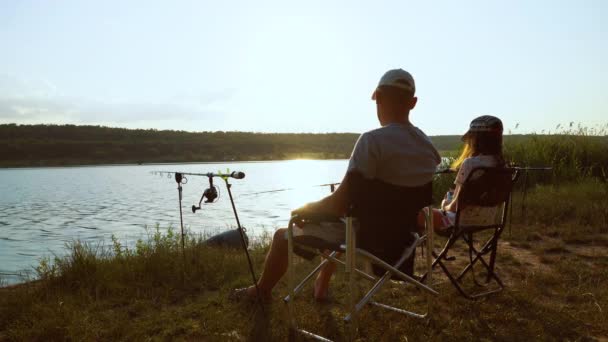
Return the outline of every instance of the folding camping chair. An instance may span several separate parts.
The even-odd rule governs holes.
[[[508,207],[513,186],[519,175],[518,168],[496,168],[480,167],[472,170],[462,186],[458,198],[458,205],[454,225],[436,233],[449,238],[439,254],[432,253],[436,257],[431,267],[439,265],[451,282],[462,296],[471,300],[501,291],[505,286],[495,271],[496,258],[499,239],[506,225]],[[443,262],[456,260],[454,256],[448,256],[448,253],[459,239],[464,241],[468,250],[469,262],[455,278]],[[461,285],[463,277],[470,271],[472,274],[475,285],[485,289],[477,292],[467,292]],[[475,264],[481,264],[487,273],[483,282],[478,281],[474,272]],[[480,244],[481,248],[476,248],[474,238],[484,231],[493,231],[488,239],[481,239],[486,243]],[[493,280],[498,285],[491,289],[487,289]],[[489,262],[483,258],[489,254]]]
[[[430,310],[430,295],[438,295],[436,291],[419,281],[413,274],[415,248],[427,242],[426,272],[430,275],[432,258],[430,253],[432,244],[432,215],[429,207],[425,209],[427,235],[419,236],[416,227],[417,215],[425,206],[430,206],[432,194],[431,183],[418,187],[400,187],[374,180],[368,180],[354,172],[347,175],[349,208],[345,218],[330,217],[326,215],[308,214],[294,216],[288,224],[288,262],[289,294],[283,299],[288,305],[291,334],[296,332],[319,340],[328,341],[328,339],[298,327],[294,309],[294,296],[303,290],[304,285],[318,273],[326,263],[332,261],[344,266],[347,276],[349,297],[348,312],[344,319],[349,326],[349,336],[353,337],[356,330],[356,314],[368,303],[373,305],[417,318],[427,318]],[[410,283],[427,293],[427,313],[417,313],[370,300],[387,281],[395,278],[403,283]],[[295,221],[314,222],[326,221],[345,222],[345,238],[343,243],[325,241],[321,238],[308,236],[294,236],[294,225]],[[295,287],[295,253],[305,257],[321,256],[324,260]],[[374,284],[365,296],[355,303],[355,275],[370,281]],[[372,275],[356,267],[358,258],[371,262],[374,271]],[[345,262],[335,257],[338,252],[345,254]],[[359,224],[355,232],[355,219]],[[332,251],[328,255],[322,251]]]

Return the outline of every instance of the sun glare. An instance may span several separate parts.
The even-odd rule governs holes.
[[[281,173],[281,182],[293,185],[293,191],[291,191],[288,201],[291,208],[296,208],[310,202],[317,201],[330,193],[329,188],[318,186],[319,185],[335,181],[332,177],[331,173],[323,163],[317,160],[303,159],[296,159],[286,162],[284,172]]]

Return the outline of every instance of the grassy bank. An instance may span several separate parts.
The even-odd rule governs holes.
[[[40,281],[0,290],[0,340],[142,340],[153,339],[218,340],[285,340],[287,336],[286,308],[278,298],[287,292],[284,281],[279,286],[265,316],[254,305],[235,303],[227,299],[230,289],[247,285],[250,280],[243,251],[221,249],[205,246],[199,236],[187,238],[186,263],[182,263],[178,236],[170,230],[167,234],[156,231],[130,249],[116,241],[109,246],[72,243],[67,257],[43,261],[37,269]],[[512,227],[505,233],[499,256],[499,271],[508,288],[500,294],[475,302],[465,301],[444,281],[437,287],[441,294],[437,299],[435,313],[428,323],[372,308],[365,311],[361,318],[369,323],[359,329],[362,340],[463,340],[584,340],[608,336],[608,233],[606,184],[590,179],[581,184],[536,187],[528,195],[527,218],[520,217],[516,209]],[[339,303],[346,303],[339,276],[334,281],[333,304],[314,304],[309,290],[305,291],[297,301],[302,324],[334,338],[342,339]],[[395,287],[381,292],[378,299],[423,310],[422,296],[416,289],[399,293]],[[260,271],[269,240],[261,238],[251,249],[256,270]],[[312,265],[303,261],[298,271],[302,274]],[[576,205],[559,200],[555,198],[574,198]],[[520,194],[516,194],[515,207],[521,207]],[[457,263],[466,260],[465,255],[457,255]]]
[[[553,171],[528,175],[524,204],[523,181],[514,192],[512,220],[503,237],[499,250],[497,271],[506,283],[506,291],[472,303],[460,297],[438,270],[434,273],[440,282],[436,287],[439,292],[431,320],[422,321],[374,308],[364,309],[359,335],[361,341],[450,340],[543,340],[592,341],[608,339],[608,185],[606,178],[608,155],[603,141],[567,135],[536,139],[531,142],[507,144],[506,150],[510,159],[525,165],[548,165],[554,167]],[[36,271],[40,280],[13,287],[0,289],[0,340],[140,340],[281,341],[287,339],[287,310],[280,299],[287,291],[284,281],[276,288],[274,302],[266,307],[266,315],[254,305],[228,301],[229,290],[252,283],[243,251],[214,248],[204,245],[200,236],[188,236],[185,260],[180,251],[179,237],[171,230],[154,230],[134,246],[122,246],[118,240],[107,246],[73,242],[65,257],[43,260]],[[338,274],[332,285],[332,302],[324,304],[313,303],[310,287],[296,300],[301,325],[338,340],[344,340],[341,304],[346,303],[342,276]],[[402,292],[393,284],[378,294],[379,301],[405,307],[424,309],[421,293],[413,288]],[[255,269],[260,272],[269,242],[267,237],[255,241],[251,248]],[[441,196],[453,180],[447,175],[435,181],[436,198]],[[300,261],[297,272],[302,276],[314,264]],[[464,263],[468,257],[457,252],[455,263]]]

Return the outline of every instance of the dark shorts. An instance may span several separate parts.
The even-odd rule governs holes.
[[[294,226],[294,242],[323,251],[324,250],[340,251],[342,247],[339,247],[345,243],[346,231],[346,225],[344,222],[340,222],[330,221],[332,222],[307,223],[302,227]],[[316,254],[296,246],[294,250],[295,253],[307,259],[312,259]],[[355,220],[353,224],[356,231],[358,224]],[[287,239],[287,231],[284,238]]]

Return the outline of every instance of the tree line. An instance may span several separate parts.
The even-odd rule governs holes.
[[[299,158],[338,159],[349,157],[358,135],[353,133],[303,134],[235,132],[193,132],[147,129],[130,129],[95,126],[55,125],[28,125],[0,124],[0,166],[30,166],[123,163],[184,162],[268,160],[275,160]]]
[[[329,159],[348,159],[359,134],[357,133],[261,133],[226,131],[204,132],[192,132],[169,130],[116,128],[99,126],[61,125],[49,125],[43,124],[33,125],[1,124],[0,129],[0,166],[36,166],[127,163],[184,162],[275,160],[302,158]],[[431,136],[435,147],[442,152],[458,150],[462,143],[458,135]],[[509,136],[509,140],[521,140],[527,136]]]

